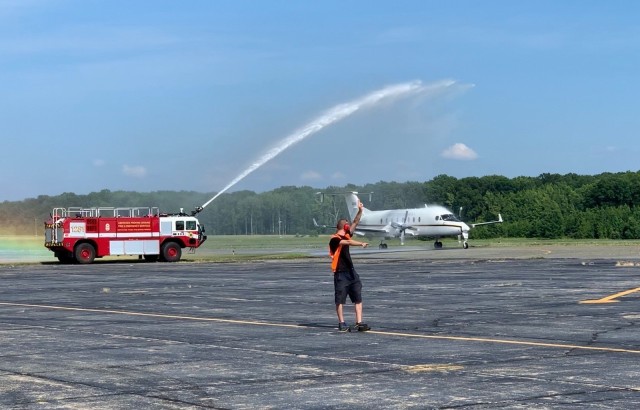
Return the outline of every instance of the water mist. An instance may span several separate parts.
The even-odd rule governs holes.
[[[289,147],[318,132],[324,128],[349,116],[359,110],[366,109],[384,101],[389,101],[401,97],[439,91],[453,85],[454,81],[448,80],[428,85],[424,85],[419,81],[398,84],[385,87],[352,101],[336,105],[302,127],[292,133],[279,142],[277,146],[271,149],[259,158],[201,207],[199,212],[219,196],[235,185],[251,173],[282,152]]]

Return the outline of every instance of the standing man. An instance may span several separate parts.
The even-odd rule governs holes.
[[[367,247],[369,243],[357,241],[351,239],[351,232],[355,232],[358,223],[359,223],[362,213],[363,205],[360,201],[358,204],[358,210],[351,226],[348,223],[348,219],[340,219],[337,224],[337,231],[331,238],[329,243],[330,255],[332,258],[332,269],[334,277],[335,300],[336,310],[339,322],[338,329],[345,332],[353,330],[362,331],[366,331],[371,328],[366,324],[362,323],[362,298],[361,293],[362,285],[359,276],[354,268],[349,250],[349,245]],[[353,328],[348,326],[344,319],[343,308],[348,295],[355,308],[355,316],[356,322]]]

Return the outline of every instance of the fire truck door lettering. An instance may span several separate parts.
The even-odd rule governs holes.
[[[123,219],[117,221],[117,229],[119,233],[128,232],[151,232],[151,221],[147,219],[145,220],[134,219],[130,220]]]

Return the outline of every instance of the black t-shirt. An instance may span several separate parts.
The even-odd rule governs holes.
[[[341,250],[337,268],[335,272],[349,272],[353,270],[353,265],[349,250],[349,245],[343,245]],[[332,253],[335,253],[339,246],[340,241],[343,239],[350,239],[346,236],[338,237],[335,236],[331,238],[329,245]]]

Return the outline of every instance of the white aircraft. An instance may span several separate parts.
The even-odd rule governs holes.
[[[494,221],[471,224],[470,226],[456,217],[452,212],[440,205],[426,205],[422,208],[398,209],[372,211],[364,207],[360,221],[356,228],[355,234],[362,236],[381,237],[380,249],[388,248],[383,239],[400,238],[401,244],[404,244],[405,236],[435,238],[434,246],[437,250],[443,246],[439,239],[448,236],[456,236],[463,239],[464,250],[468,248],[469,231],[476,226],[503,222],[502,216],[498,213],[498,220]],[[358,210],[359,199],[356,192],[344,194],[351,220],[353,220]]]

